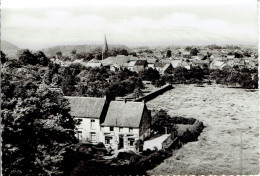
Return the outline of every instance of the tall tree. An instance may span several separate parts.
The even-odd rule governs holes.
[[[62,59],[62,52],[61,51],[57,51],[56,54],[56,59]]]
[[[168,49],[166,53],[166,57],[169,58],[173,55],[172,54],[171,50]]]
[[[174,69],[174,78],[177,82],[182,83],[184,83],[186,80],[186,78],[188,71],[186,68],[180,67],[178,67]]]
[[[157,70],[150,67],[151,68],[145,69],[146,70],[140,72],[139,75],[143,78],[141,79],[154,82],[159,79],[160,79],[160,75],[158,70],[157,72]]]
[[[165,133],[165,132],[169,133],[176,132],[177,128],[177,127],[173,120],[167,113],[167,112],[161,109],[162,110],[160,110],[153,116],[152,121],[152,129],[156,132],[161,133]]]
[[[1,64],[4,64],[7,60],[5,53],[4,54],[1,50]]]
[[[133,93],[135,94],[133,95],[137,98],[140,98],[138,97],[143,96],[143,92],[140,88],[136,88]]]
[[[3,175],[22,175],[26,176],[33,175],[63,175],[63,169],[61,164],[66,147],[76,142],[74,134],[74,130],[76,122],[69,114],[68,102],[63,98],[63,94],[51,90],[44,86],[40,86],[22,76],[19,81],[8,80],[4,79],[4,91],[1,92],[2,104],[1,102],[2,134],[3,141],[2,146],[2,157]],[[3,79],[7,73],[2,73]]]
[[[73,55],[77,54],[77,49],[76,51],[75,49],[71,51],[72,56]]]
[[[190,51],[191,55],[193,56],[197,56],[197,55],[199,51],[197,48],[192,48]]]
[[[47,66],[48,65],[50,61],[49,58],[47,58],[45,54],[41,51],[39,51],[34,54],[34,55],[36,58],[39,64],[43,66]]]
[[[20,62],[24,65],[28,65],[28,64],[32,65],[36,65],[38,62],[37,57],[34,57],[36,56],[32,54],[31,51],[27,50],[29,49],[25,49],[23,50],[19,50],[17,54]]]

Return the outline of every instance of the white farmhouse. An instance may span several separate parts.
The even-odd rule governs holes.
[[[77,119],[80,119],[81,121],[80,125],[77,126],[77,137],[80,143],[91,143],[96,144],[101,141],[100,140],[101,134],[100,128],[100,124],[104,121],[106,111],[105,110],[107,107],[107,101],[105,97],[104,98],[86,97],[77,97],[65,96],[66,99],[68,99],[70,105],[71,111],[71,115]]]
[[[104,143],[106,147],[110,147],[115,150],[119,149],[132,150],[136,150],[136,143],[139,139],[144,140],[145,138],[150,136],[151,119],[151,115],[144,102],[111,101],[110,104],[105,98],[87,97],[73,97],[65,96],[66,99],[68,99],[71,110],[71,115],[75,118],[81,120],[81,122],[77,127],[77,137],[80,143],[85,143],[96,144],[100,142]]]
[[[151,117],[150,113],[147,108],[144,102],[137,102],[115,101],[111,101],[110,103],[104,123],[101,124],[101,128],[102,136],[100,142],[103,142],[106,146],[110,146],[114,149],[120,149],[135,150],[135,144],[138,139],[142,139],[142,140],[150,135]]]

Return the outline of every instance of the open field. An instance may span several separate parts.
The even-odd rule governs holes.
[[[147,103],[148,108],[159,109],[164,109],[172,116],[176,115],[186,117],[193,117],[203,122],[206,127],[201,134],[198,141],[189,143],[185,145],[179,150],[174,152],[173,156],[169,158],[152,170],[146,172],[151,175],[166,174],[242,174],[255,174],[259,174],[259,112],[258,91],[250,92],[243,89],[224,88],[219,85],[214,85],[203,87],[196,87],[193,85],[174,85],[175,88],[152,100]]]

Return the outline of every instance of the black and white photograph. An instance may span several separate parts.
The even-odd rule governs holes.
[[[119,176],[154,175],[259,175],[259,109],[259,89],[258,61],[260,1],[255,0],[96,0],[1,0],[1,7],[1,176],[79,176],[114,175]]]

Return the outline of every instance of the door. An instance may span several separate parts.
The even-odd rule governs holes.
[[[91,132],[90,134],[90,138],[91,142],[96,142],[96,133],[95,132]]]
[[[78,131],[77,134],[77,138],[80,144],[81,142],[82,144],[82,131]]]
[[[124,148],[124,136],[123,135],[119,135],[119,149]]]

